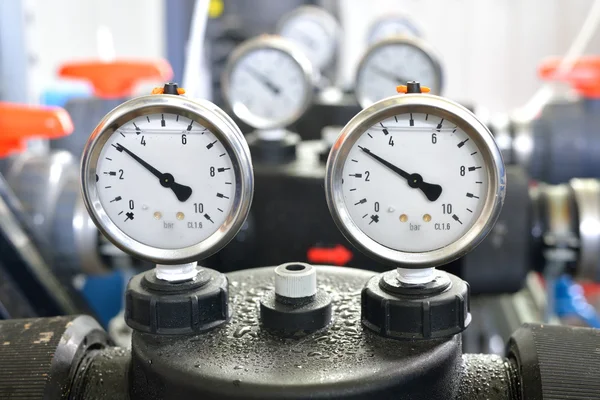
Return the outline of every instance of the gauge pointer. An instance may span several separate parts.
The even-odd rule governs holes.
[[[246,67],[246,69],[255,79],[259,81],[272,92],[274,93],[272,94],[278,95],[281,91],[281,90],[278,86],[273,83],[264,75],[250,67]]]
[[[373,70],[379,75],[383,77],[398,83],[405,83],[412,80],[406,79],[391,72],[383,70],[377,66],[373,66]]]
[[[424,182],[422,176],[416,173],[410,174],[373,153],[365,147],[359,146],[362,151],[405,179],[411,188],[420,189],[430,202],[436,201],[440,196],[442,192],[442,188],[440,185]]]
[[[192,189],[188,186],[182,185],[175,182],[173,175],[169,173],[162,173],[132,152],[118,143],[116,143],[117,150],[121,152],[125,151],[128,154],[135,160],[159,179],[160,183],[163,187],[171,189],[174,193],[179,201],[184,202],[192,195]]]

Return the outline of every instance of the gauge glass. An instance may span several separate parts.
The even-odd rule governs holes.
[[[248,148],[241,133],[230,118],[212,103],[187,99],[182,96],[159,95],[137,98],[125,103],[110,112],[95,130],[87,144],[82,161],[82,184],[85,202],[92,219],[109,240],[123,250],[140,258],[159,263],[188,262],[213,253],[228,242],[242,226],[250,206],[252,191],[252,170]]]
[[[441,91],[442,81],[441,67],[436,56],[421,40],[405,37],[397,37],[380,42],[368,49],[359,64],[357,72],[355,92],[358,100],[362,107],[367,107],[377,101],[396,94],[396,87],[410,81],[418,81],[424,86],[429,87],[432,93],[437,94]]]
[[[423,113],[399,114],[370,126],[360,137],[350,151],[343,168],[344,183],[343,187],[345,204],[355,224],[371,238],[383,245],[396,250],[411,252],[429,251],[449,245],[465,234],[479,217],[488,190],[487,169],[481,155],[481,151],[463,130],[453,122],[436,116]]]
[[[349,240],[368,253],[385,262],[418,267],[435,265],[451,261],[478,244],[485,236],[497,218],[504,194],[504,168],[499,150],[487,128],[462,106],[440,97],[422,94],[410,94],[383,100],[358,114],[343,130],[328,160],[326,186],[327,200],[334,219]]]
[[[279,25],[278,33],[283,37],[292,41],[299,46],[308,57],[311,62],[316,69],[322,70],[332,63],[336,53],[338,40],[339,30],[338,24],[335,18],[326,11],[320,8],[312,6],[304,6],[294,11],[287,16],[283,18]]]
[[[242,120],[252,126],[259,129],[282,128],[292,123],[301,116],[308,106],[312,95],[311,75],[309,62],[298,50],[294,51],[291,45],[282,39],[272,37],[255,40],[242,45],[233,55],[226,68],[224,80],[224,96],[235,114]]]

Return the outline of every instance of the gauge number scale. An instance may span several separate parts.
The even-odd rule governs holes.
[[[406,252],[418,252],[435,250],[453,243],[468,231],[478,219],[484,204],[488,187],[486,167],[479,148],[460,127],[437,116],[421,113],[399,115],[386,119],[366,130],[353,145],[343,167],[343,197],[350,216],[358,228],[378,243],[395,250]]]
[[[221,143],[208,129],[197,122],[176,114],[161,113],[137,117],[117,129],[108,139],[101,151],[96,168],[96,185],[100,202],[112,222],[127,235],[144,244],[158,248],[175,249],[200,243],[220,228],[230,212],[235,191],[235,179],[230,156]]]

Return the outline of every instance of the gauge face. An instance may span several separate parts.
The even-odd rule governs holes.
[[[247,147],[239,130],[228,117],[211,103],[194,101],[178,96],[159,95],[134,99],[111,111],[94,132],[85,150],[82,165],[82,184],[85,202],[92,219],[107,238],[123,250],[141,258],[160,263],[186,262],[213,253],[228,242],[241,227],[249,209],[252,191],[252,170]]]
[[[373,44],[381,40],[401,35],[414,36],[418,37],[422,35],[419,30],[412,20],[404,16],[392,16],[394,17],[385,18],[377,20],[372,26],[369,32],[368,39],[368,44]]]
[[[329,207],[336,222],[346,236],[356,245],[377,258],[387,262],[415,267],[438,265],[453,260],[479,243],[491,228],[499,212],[504,192],[504,169],[499,151],[489,132],[469,111],[454,103],[436,96],[413,94],[387,99],[362,112],[345,127],[328,161],[326,187]]]
[[[338,34],[338,24],[334,17],[321,8],[309,6],[299,8],[283,19],[279,26],[278,33],[283,37],[290,40],[298,45],[307,56],[315,68],[321,70],[330,65],[334,59],[337,48]]]
[[[359,102],[363,108],[368,106],[379,100],[395,95],[397,86],[413,80],[421,82],[422,85],[430,88],[433,94],[440,93],[442,81],[441,67],[433,53],[420,41],[404,37],[390,39],[380,42],[368,50],[359,64],[356,79],[356,94]]]
[[[173,114],[162,113],[141,116],[125,124],[115,131],[104,145],[96,168],[98,176],[97,188],[101,204],[114,224],[126,234],[149,246],[171,249],[189,246],[204,240],[215,232],[223,223],[231,210],[235,178],[233,173],[231,159],[223,145],[207,128],[187,118]]]
[[[466,233],[480,215],[487,191],[487,168],[481,156],[481,151],[463,130],[454,123],[437,116],[419,113],[400,115],[380,121],[366,130],[351,149],[343,168],[344,183],[343,187],[345,204],[355,224],[370,237],[382,245],[397,250],[409,252],[429,251],[449,245]]]
[[[312,95],[312,85],[310,81],[309,61],[301,54],[287,50],[288,44],[281,40],[272,41],[259,38],[242,46],[233,56],[226,68],[223,88],[225,97],[233,111],[240,119],[252,126],[259,129],[282,128],[292,123],[301,116],[308,106]]]

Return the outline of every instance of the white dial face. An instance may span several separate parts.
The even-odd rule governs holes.
[[[414,113],[400,115],[384,120],[364,132],[350,151],[343,167],[343,192],[345,204],[354,223],[369,237],[383,246],[402,252],[425,252],[448,246],[464,235],[478,219],[484,204],[488,187],[486,166],[479,148],[460,127],[435,115]]]
[[[310,87],[307,83],[305,73],[301,66],[290,54],[274,48],[260,48],[251,51],[241,57],[233,67],[230,76],[229,97],[234,113],[241,119],[257,128],[261,128],[265,125],[272,127],[274,122],[289,120],[303,111]]]
[[[376,23],[376,24],[372,29],[368,41],[369,44],[373,44],[381,40],[400,35],[416,36],[420,36],[420,34],[416,27],[406,18],[395,18],[393,19],[385,19]]]
[[[231,209],[235,190],[235,177],[230,157],[220,140],[204,126],[183,116],[164,113],[138,117],[126,123],[114,132],[102,148],[96,167],[96,183],[100,201],[108,216],[121,231],[138,242],[154,247],[168,249],[179,249],[200,243],[218,230],[225,221]]]
[[[380,100],[397,94],[396,89],[397,85],[404,85],[409,81],[418,81],[423,86],[428,86],[435,94],[439,87],[441,78],[432,59],[422,50],[412,45],[404,43],[392,43],[375,47],[367,54],[358,72],[357,79],[356,93],[362,107],[366,107]]]
[[[334,56],[336,49],[336,39],[325,27],[326,21],[321,21],[319,17],[315,15],[299,15],[294,18],[290,18],[281,29],[280,34],[283,37],[290,40],[299,46],[304,52],[315,68],[322,69],[328,66]]]

